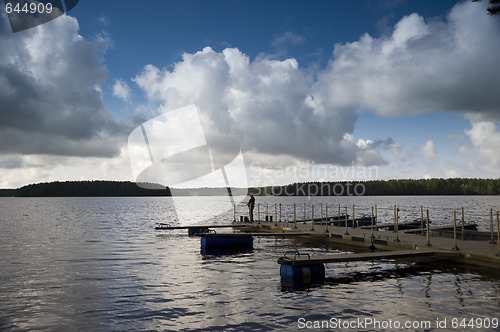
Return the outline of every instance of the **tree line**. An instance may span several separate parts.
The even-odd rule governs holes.
[[[68,181],[64,182],[56,182],[32,184],[16,189],[15,196],[20,197],[95,197],[118,196],[171,196],[170,190],[163,186],[152,184],[145,184],[140,186],[136,183],[128,181]]]
[[[453,178],[451,179],[408,179],[386,180],[359,181],[347,182],[309,182],[295,183],[284,186],[274,186],[255,188],[250,188],[248,192],[257,195],[296,196],[382,196],[423,195],[496,195],[500,194],[500,179],[483,179],[461,178]]]
[[[17,189],[0,189],[0,197],[12,197],[16,195]]]
[[[342,182],[303,182],[280,186],[254,187],[246,189],[240,188],[231,188],[231,194],[236,195],[245,195],[250,192],[256,195],[298,196],[371,196],[430,195],[500,195],[500,179],[452,178],[454,179],[413,179],[381,180]],[[65,182],[56,182],[32,184],[16,189],[0,190],[0,196],[37,197],[80,197],[91,196],[95,197],[114,196],[195,196],[227,195],[227,188],[213,188],[173,189],[155,184],[142,184],[126,181],[67,181]]]

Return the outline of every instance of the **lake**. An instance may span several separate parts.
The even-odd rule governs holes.
[[[277,260],[287,250],[297,249],[311,253],[344,252],[348,249],[324,243],[313,243],[295,239],[255,238],[253,251],[221,255],[201,255],[199,238],[186,236],[186,231],[167,232],[153,230],[156,223],[167,222],[173,224],[226,224],[233,220],[233,210],[226,211],[223,215],[210,217],[213,207],[218,204],[219,198],[181,197],[175,202],[192,210],[192,218],[178,221],[172,197],[111,197],[107,198],[0,198],[0,331],[69,331],[165,331],[194,330],[255,331],[276,330],[295,331],[310,327],[340,330],[397,330],[398,325],[411,324],[411,330],[474,330],[497,330],[500,308],[500,273],[496,270],[443,264],[419,266],[397,262],[356,262],[327,265],[325,284],[316,285],[294,285],[280,279]],[[376,204],[380,223],[392,222],[395,204],[399,207],[400,221],[409,221],[420,217],[420,205],[427,209],[434,224],[450,224],[455,208],[459,217],[464,206],[465,220],[477,222],[481,230],[489,230],[489,209],[500,210],[500,196],[417,196],[410,197],[256,197],[263,217],[267,203],[269,212],[274,214],[274,204],[282,204],[282,219],[293,219],[293,203],[297,204],[297,214],[301,217],[304,203],[309,217],[312,203],[319,216],[321,203],[329,206],[329,213],[337,214],[338,204],[352,212],[352,204],[356,204],[356,215],[370,214],[371,206]],[[237,216],[245,214],[247,209],[243,202],[237,205]]]

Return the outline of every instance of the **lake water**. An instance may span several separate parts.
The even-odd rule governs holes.
[[[294,285],[280,278],[277,260],[287,250],[296,249],[312,253],[340,252],[346,250],[322,243],[306,243],[300,240],[265,238],[255,239],[253,251],[217,256],[203,256],[200,251],[200,238],[186,236],[184,231],[175,232],[155,231],[154,226],[161,222],[192,224],[201,223],[217,202],[194,197],[181,198],[181,203],[192,208],[194,217],[186,221],[178,221],[171,198],[153,197],[135,198],[0,198],[0,331],[136,331],[221,330],[230,331],[253,330],[280,330],[293,331],[308,327],[326,327],[337,330],[348,330],[335,325],[345,323],[357,330],[405,330],[393,328],[398,325],[411,324],[411,330],[455,330],[488,330],[500,330],[493,325],[500,317],[500,273],[496,270],[446,265],[415,266],[396,262],[357,262],[327,265],[326,282],[320,285]],[[320,203],[327,204],[333,215],[340,206],[356,204],[356,214],[369,214],[372,205],[376,204],[380,222],[392,222],[394,204],[399,205],[402,222],[420,217],[420,205],[427,209],[434,223],[451,223],[453,209],[465,208],[465,219],[479,224],[482,230],[489,230],[489,208],[499,211],[500,197],[424,197],[313,197],[256,197],[263,214],[267,203],[270,214],[274,212],[274,203],[282,204],[282,219],[291,219],[294,202],[300,217],[305,202],[309,218],[311,203],[319,213]],[[222,216],[210,218],[209,223],[226,224],[234,218],[232,209]],[[237,209],[237,216],[246,212],[246,206],[240,204]],[[362,325],[370,321],[381,325]]]

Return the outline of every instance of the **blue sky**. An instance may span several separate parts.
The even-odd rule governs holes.
[[[35,182],[94,179],[133,180],[126,138],[141,123],[159,115],[193,103],[201,112],[208,142],[227,130],[232,136],[219,137],[238,141],[250,174],[249,185],[282,184],[295,181],[447,177],[499,178],[500,159],[496,151],[500,143],[500,98],[498,92],[500,77],[500,18],[486,15],[486,2],[405,0],[359,1],[141,1],[81,1],[68,15],[28,30],[12,34],[5,13],[0,10],[0,81],[4,87],[0,95],[0,158],[0,188],[12,188]],[[310,168],[306,176],[283,177],[283,169],[299,169]],[[311,167],[327,167],[332,176],[317,176]],[[348,176],[334,176],[339,168],[352,170]],[[363,175],[364,170],[376,168],[377,172]]]

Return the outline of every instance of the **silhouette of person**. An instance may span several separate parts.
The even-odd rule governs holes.
[[[250,196],[249,203],[248,201],[247,205],[249,208],[249,214],[250,222],[253,222],[253,212],[255,204],[255,199],[253,195],[253,194],[248,195]]]

